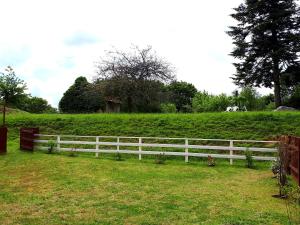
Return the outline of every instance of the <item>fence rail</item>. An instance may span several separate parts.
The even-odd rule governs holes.
[[[277,145],[278,141],[266,141],[244,140],[209,139],[189,138],[173,138],[151,137],[135,137],[113,136],[86,136],[64,135],[58,135],[36,134],[37,139],[33,140],[37,144],[35,149],[48,150],[47,144],[50,140],[55,141],[56,146],[54,150],[61,151],[86,152],[94,153],[97,158],[100,153],[109,153],[132,154],[138,155],[140,160],[142,159],[142,155],[156,155],[163,154],[167,156],[184,156],[185,162],[189,162],[189,157],[206,157],[210,156],[216,158],[229,159],[232,165],[234,159],[245,159],[244,154],[238,154],[247,150],[252,152],[272,154],[272,156],[258,155],[253,156],[253,160],[266,161],[270,161],[275,160],[274,154],[278,151],[277,147],[258,147],[253,144],[260,144]],[[213,142],[213,145],[203,144],[189,144],[196,141]],[[164,141],[182,141],[182,143],[160,143]],[[246,143],[248,147],[236,146],[236,143]],[[88,138],[89,139],[94,139],[93,141],[89,140],[65,140],[68,139],[80,139]],[[203,151],[210,151],[209,153],[205,152],[191,152],[196,150]],[[102,139],[112,139],[115,141],[106,141]],[[182,151],[174,151],[177,149],[182,149]],[[222,145],[216,145],[216,143],[222,143]],[[120,149],[125,147],[130,149]],[[157,148],[164,149],[158,151]],[[95,146],[94,148],[90,148],[90,146]],[[227,146],[223,144],[227,142]],[[129,142],[129,140],[133,141],[135,142]]]

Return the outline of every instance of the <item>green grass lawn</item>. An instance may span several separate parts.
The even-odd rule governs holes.
[[[289,224],[285,201],[270,196],[278,193],[278,188],[270,170],[270,163],[258,163],[256,169],[248,169],[244,167],[244,162],[238,162],[233,166],[229,166],[227,161],[217,161],[217,167],[208,167],[204,161],[196,161],[186,164],[181,160],[169,160],[163,165],[154,164],[152,158],[140,161],[136,158],[127,158],[123,161],[115,161],[112,156],[102,156],[98,159],[94,158],[92,154],[82,154],[76,157],[70,157],[64,154],[46,154],[42,152],[27,153],[18,151],[18,141],[10,141],[8,154],[0,157],[0,224],[20,224],[24,225],[39,224],[152,224],[210,224],[223,225]],[[300,212],[294,211],[293,216]]]
[[[104,224],[210,224],[222,225],[289,224],[285,201],[270,197],[278,192],[277,184],[270,171],[270,163],[259,163],[255,169],[246,169],[243,162],[235,162],[234,166],[229,166],[228,161],[217,160],[217,167],[207,167],[206,162],[202,160],[192,160],[186,165],[183,158],[168,160],[165,165],[156,165],[151,157],[138,161],[136,157],[124,156],[125,161],[116,161],[113,156],[101,156],[98,160],[91,154],[81,154],[77,157],[70,157],[65,154],[46,154],[42,152],[29,153],[18,151],[19,127],[40,127],[41,133],[52,134],[145,136],[241,139],[271,139],[282,134],[300,135],[300,112],[248,112],[244,113],[165,114],[97,114],[75,115],[51,115],[11,114],[6,117],[9,130],[9,145],[8,154],[0,157],[0,224]],[[300,212],[295,209],[292,215],[300,215]]]

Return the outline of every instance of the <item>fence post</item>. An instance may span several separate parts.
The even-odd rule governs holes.
[[[233,146],[233,140],[230,140],[230,156],[233,156],[233,148],[232,150]],[[230,158],[230,165],[233,165],[233,160],[234,159]]]
[[[60,151],[60,141],[61,139],[59,134],[57,137],[57,151]]]
[[[96,151],[100,150],[99,149],[99,145],[98,142],[99,142],[99,138],[97,135],[96,140]],[[99,156],[99,152],[96,152],[95,157],[98,158]]]
[[[143,159],[142,158],[142,153],[141,155],[142,148],[141,143],[142,145],[142,138],[139,138],[139,160]]]
[[[186,137],[185,142],[185,162],[188,163],[189,162],[188,149],[188,140]]]
[[[120,146],[119,145],[120,139],[121,138],[117,137],[117,150],[119,154]]]

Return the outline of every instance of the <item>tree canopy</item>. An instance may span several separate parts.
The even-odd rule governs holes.
[[[18,98],[19,97],[25,95],[24,91],[26,90],[26,85],[24,81],[17,77],[12,67],[8,66],[5,70],[5,72],[0,72],[0,96],[2,100],[3,101],[8,104],[14,103]]]
[[[8,66],[5,70],[5,73],[1,72],[0,75],[0,97],[3,102],[3,127],[5,124],[5,116],[6,106],[7,104],[11,104],[17,101],[18,98],[24,95],[24,91],[26,90],[26,85],[24,81],[17,77],[12,67]]]
[[[37,114],[44,113],[55,113],[58,111],[50,105],[47,100],[44,99],[39,97],[33,97],[30,95],[25,95],[21,97],[20,97],[14,105],[17,108],[27,112],[34,113],[39,113]]]
[[[103,105],[104,101],[100,92],[99,93],[97,87],[92,84],[89,83],[85,77],[81,76],[76,79],[74,84],[71,86],[69,88],[64,94],[59,103],[59,109],[61,112],[68,113],[82,113],[95,112],[100,109]]]
[[[106,84],[105,89],[106,96],[111,96],[119,98],[122,102],[122,108],[128,112],[152,112],[160,109],[159,102],[161,90],[161,86],[165,83],[172,81],[175,78],[173,69],[169,63],[157,56],[150,46],[146,48],[141,49],[135,46],[130,51],[126,52],[116,50],[107,52],[107,56],[97,64],[97,75],[95,83],[99,83]]]
[[[192,103],[192,99],[195,95],[197,92],[197,90],[194,85],[186,82],[180,81],[173,81],[169,86],[168,84],[167,89],[170,93],[170,101],[175,104],[176,108],[178,112],[190,112],[191,110]]]
[[[276,107],[282,104],[282,77],[291,68],[299,68],[300,36],[300,13],[299,8],[294,0],[247,0],[234,9],[235,13],[230,15],[238,22],[236,26],[231,26],[228,33],[234,40],[235,47],[231,54],[238,60],[234,64],[236,68],[236,73],[233,78],[234,82],[241,86],[250,85],[259,87],[262,86],[270,88],[274,88],[274,92]]]

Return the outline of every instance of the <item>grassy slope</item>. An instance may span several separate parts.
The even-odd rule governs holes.
[[[224,138],[237,139],[267,139],[273,136],[284,134],[289,134],[300,135],[300,112],[250,112],[246,113],[214,113],[192,114],[97,114],[75,115],[38,115],[26,114],[8,115],[7,123],[10,129],[10,137],[18,137],[18,128],[23,126],[28,127],[40,127],[42,133],[55,134],[100,135],[151,136],[178,137]]]
[[[283,200],[272,198],[271,195],[278,193],[278,188],[266,164],[260,164],[260,168],[255,170],[247,169],[243,166],[237,164],[230,166],[221,163],[212,169],[201,162],[185,164],[181,161],[167,161],[167,165],[155,165],[152,160],[144,160],[140,162],[135,159],[128,159],[120,162],[109,159],[96,159],[89,156],[71,157],[56,154],[50,155],[39,152],[32,153],[20,152],[16,143],[10,142],[8,155],[0,157],[0,224],[24,224],[28,225],[39,224],[117,224],[176,224],[180,225],[189,224],[203,224],[207,225],[234,224],[244,225],[267,224],[289,224],[286,212],[286,206]],[[300,212],[293,211],[293,216]]]

